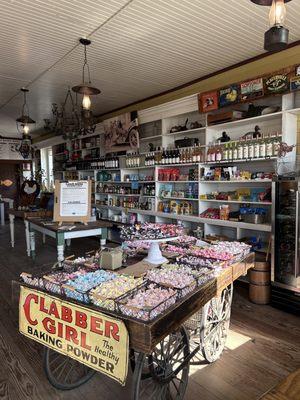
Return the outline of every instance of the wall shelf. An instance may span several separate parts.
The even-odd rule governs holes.
[[[252,123],[254,124],[261,122],[259,121],[264,121],[271,120],[275,118],[279,118],[281,117],[283,112],[279,111],[274,113],[248,118],[245,118],[227,122],[213,125],[208,125],[207,127],[208,129],[212,129],[219,130],[229,128],[237,125],[241,126],[246,125],[248,125]]]
[[[162,201],[171,200],[175,200],[192,201],[198,201],[198,198],[191,198],[175,197],[161,197],[157,196],[158,199]]]
[[[202,184],[239,184],[258,183],[269,183],[273,181],[271,179],[257,180],[253,179],[251,180],[240,180],[222,181],[208,181],[200,180],[199,183]]]
[[[172,136],[179,135],[192,134],[196,133],[205,132],[206,128],[206,126],[198,128],[192,129],[191,129],[183,131],[175,132],[171,133],[169,132],[164,135],[168,136]]]
[[[201,202],[206,202],[223,203],[241,204],[246,204],[271,206],[273,204],[270,202],[262,202],[256,201],[258,202],[253,201],[249,201],[229,200],[224,200],[206,199],[200,199]]]

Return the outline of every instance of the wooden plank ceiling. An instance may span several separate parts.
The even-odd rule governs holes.
[[[247,0],[53,0],[0,0],[0,57],[0,135],[17,137],[15,119],[21,112],[22,98],[18,91],[23,85],[29,88],[30,115],[37,121],[36,130],[43,125],[43,118],[51,118],[51,103],[62,103],[68,87],[80,83],[83,53],[82,46],[78,46],[78,37],[88,36],[92,41],[88,54],[93,84],[101,89],[102,93],[93,99],[93,110],[96,115],[167,90],[259,54],[263,53],[263,35],[268,26],[268,7],[259,7]],[[300,0],[293,0],[287,4],[287,25],[290,30],[290,43],[300,39]]]

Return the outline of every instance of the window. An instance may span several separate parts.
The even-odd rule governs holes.
[[[41,167],[44,172],[43,174],[43,178],[42,179],[44,184],[48,190],[52,187],[54,182],[53,169],[53,160],[52,147],[41,148]]]

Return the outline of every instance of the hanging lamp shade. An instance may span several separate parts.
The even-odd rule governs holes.
[[[27,103],[27,99],[26,96],[29,91],[29,90],[25,88],[22,88],[20,89],[23,94],[24,100],[22,107],[22,112],[21,116],[16,119],[17,127],[17,128],[20,133],[21,129],[19,128],[23,128],[31,124],[35,124],[36,123],[29,115],[29,111]]]
[[[258,5],[267,6],[271,6],[273,1],[274,0],[250,0],[254,3]],[[284,0],[284,3],[287,3],[288,2],[292,0]]]
[[[87,46],[91,44],[91,42],[89,39],[81,38],[80,37],[79,41],[84,47],[84,61],[82,73],[82,83],[73,87],[72,88],[73,91],[77,93],[89,96],[92,95],[97,95],[101,93],[100,89],[96,88],[97,87],[92,86],[91,82],[89,66],[87,60],[87,49],[86,51]],[[86,78],[85,73],[85,69],[87,69],[87,81]]]
[[[286,8],[284,4],[292,0],[250,0],[254,3],[261,6],[270,6],[269,20],[270,28],[265,32],[264,37],[264,49],[270,52],[283,50],[287,47],[289,38],[289,30],[284,26],[286,15]]]

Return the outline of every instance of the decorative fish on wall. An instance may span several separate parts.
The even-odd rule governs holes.
[[[0,182],[0,186],[2,186],[9,187],[13,185],[13,181],[12,181],[9,179],[4,179],[6,180],[1,180]]]

